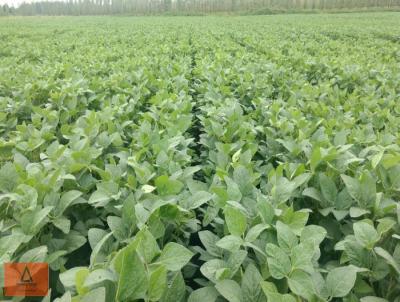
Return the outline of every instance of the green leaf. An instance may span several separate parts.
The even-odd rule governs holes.
[[[312,259],[315,251],[315,247],[311,241],[307,241],[305,242],[300,244],[294,247],[291,251],[291,256],[290,254],[292,270],[296,269],[300,269],[310,273],[312,273],[313,269],[312,263]]]
[[[374,206],[376,199],[376,182],[370,172],[366,171],[364,171],[361,176],[360,180],[361,186],[361,199],[364,205],[368,207]]]
[[[99,207],[107,205],[110,200],[112,199],[109,193],[102,190],[98,190],[93,192],[88,201],[88,204],[92,205],[96,207]]]
[[[62,215],[65,210],[77,199],[82,195],[82,192],[74,190],[72,190],[62,194],[61,198],[57,204],[56,208],[54,209],[55,215],[56,216]]]
[[[231,206],[227,206],[224,211],[225,219],[230,234],[234,235],[239,236],[243,235],[246,229],[247,225],[247,220],[245,214],[240,210]]]
[[[388,302],[388,300],[381,298],[373,296],[365,296],[367,297],[362,297],[360,300],[360,302]]]
[[[216,257],[220,257],[222,253],[222,250],[216,246],[216,242],[217,242],[221,239],[213,233],[207,230],[205,231],[200,231],[198,234],[199,238],[201,242],[204,246],[209,254]]]
[[[211,302],[215,302],[219,295],[217,290],[213,287],[209,286],[206,286],[193,291],[190,295],[188,299],[188,302],[205,302],[203,301]]]
[[[240,237],[232,235],[228,235],[219,240],[216,244],[216,246],[226,250],[233,251],[238,250],[243,243],[243,241]]]
[[[17,171],[15,167],[12,163],[8,162],[5,164],[0,169],[0,192],[12,192],[16,186],[17,185],[18,177]]]
[[[100,288],[96,288],[87,293],[81,298],[80,302],[91,302],[95,301],[98,302],[106,302],[106,291],[105,287],[98,287]]]
[[[61,273],[59,276],[61,282],[63,286],[67,289],[71,289],[71,288],[75,287],[76,283],[76,275],[80,270],[88,269],[85,267],[75,267]]]
[[[241,285],[243,297],[243,302],[259,302],[264,301],[260,283],[264,280],[257,268],[253,264],[249,264],[247,267],[243,276]]]
[[[308,274],[303,271],[299,270],[294,270],[296,271],[293,271],[288,279],[288,285],[292,292],[299,296],[300,296],[309,301],[313,299],[312,298],[315,292],[313,282],[311,278]]]
[[[191,251],[179,244],[171,242],[166,245],[162,251],[160,256],[157,260],[157,262],[164,264],[168,270],[173,271],[177,271],[187,264],[194,255]]]
[[[320,186],[322,194],[326,201],[328,201],[330,205],[334,205],[337,197],[338,192],[335,184],[334,181],[323,173],[322,172],[319,176]]]
[[[330,297],[345,297],[351,290],[354,287],[357,275],[357,270],[352,266],[347,266],[343,267],[338,267],[333,269],[329,272],[327,276],[326,283],[327,288]]]
[[[157,255],[159,255],[160,251],[159,247],[154,237],[150,231],[146,228],[143,228],[142,230],[137,233],[133,242],[139,255],[141,256],[144,262],[149,264]]]
[[[226,182],[227,186],[227,192],[229,200],[240,201],[242,197],[242,194],[238,185],[233,180],[228,177],[225,177],[224,180]]]
[[[56,302],[72,302],[71,294],[68,290],[67,292],[65,292],[63,296],[59,298],[57,298],[53,301]]]
[[[281,248],[287,252],[289,253],[293,247],[297,245],[298,241],[297,237],[287,225],[279,221],[277,221],[276,226],[277,234],[277,238],[280,249]]]
[[[376,253],[384,259],[385,259],[388,264],[394,268],[398,275],[400,275],[400,265],[387,251],[380,247],[377,247],[373,249]]]
[[[360,182],[356,179],[346,175],[341,175],[341,177],[346,186],[347,189],[352,198],[359,202],[361,202],[361,186]]]
[[[75,277],[75,283],[77,291],[79,295],[83,295],[87,293],[90,290],[84,286],[84,283],[86,278],[89,274],[89,270],[87,268],[83,268],[76,272]]]
[[[321,202],[322,200],[322,196],[320,192],[316,189],[312,187],[309,187],[305,189],[304,190],[302,193],[303,196],[306,196]]]
[[[160,302],[180,302],[184,299],[186,290],[185,285],[185,283],[181,272],[179,271],[173,274],[161,299]]]
[[[273,283],[265,281],[262,281],[261,284],[262,289],[269,302],[296,302],[296,300],[292,295],[286,294],[281,294],[277,291],[276,287]]]
[[[371,165],[373,169],[377,169],[376,168],[381,161],[383,157],[385,150],[382,150],[380,151],[371,158]]]
[[[159,301],[167,285],[167,271],[165,266],[161,265],[150,274],[149,286],[148,293],[148,298],[152,301]]]
[[[281,217],[281,221],[287,225],[292,231],[292,232],[298,236],[300,236],[301,233],[307,222],[309,215],[309,213],[305,211],[295,211],[294,212],[292,208],[289,208],[283,213]]]
[[[193,194],[193,195],[189,197],[186,203],[186,208],[192,210],[197,208],[206,203],[211,199],[213,195],[205,191],[198,191]]]
[[[266,252],[268,256],[267,258],[269,270],[272,276],[276,279],[281,279],[289,275],[289,274],[291,270],[291,263],[289,257],[284,251],[283,249],[273,244],[269,243],[266,246]]]
[[[93,271],[92,271],[86,278],[83,285],[84,286],[88,288],[94,287],[99,285],[100,284],[105,281],[109,281],[116,282],[117,278],[115,274],[110,270],[106,269],[97,269]]]
[[[78,249],[83,246],[86,242],[86,237],[83,236],[79,233],[75,231],[70,231],[65,237],[65,242],[62,248],[63,249],[70,253]]]
[[[351,197],[355,199],[358,203],[361,208],[368,208],[372,207],[375,203],[376,197],[376,182],[372,176],[369,172],[365,172],[361,175],[360,180],[358,180],[350,177],[346,175],[341,175],[342,178]]]
[[[368,210],[356,207],[351,207],[349,213],[351,215],[349,216],[353,218],[357,218],[366,214],[368,214],[371,212]]]
[[[182,190],[183,186],[183,185],[180,181],[171,179],[166,175],[158,176],[155,180],[155,185],[157,189],[158,194],[162,196],[169,195],[173,195],[177,194]]]
[[[379,235],[380,236],[381,236],[391,230],[396,224],[395,220],[391,218],[387,217],[380,219],[378,221],[377,231]]]
[[[121,255],[121,265],[119,274],[119,278],[117,287],[116,298],[119,301],[127,300],[144,299],[148,288],[149,282],[145,267],[136,251],[132,249],[125,249]]]
[[[93,267],[97,262],[98,255],[99,255],[102,249],[105,245],[107,241],[108,241],[112,234],[113,233],[109,233],[103,237],[96,245],[93,250],[90,256],[90,266]]]
[[[361,245],[370,250],[372,249],[377,241],[379,241],[380,237],[379,235],[373,226],[368,223],[361,221],[353,224],[353,228],[355,237],[356,239]]]
[[[247,242],[252,242],[256,240],[263,231],[269,228],[269,226],[265,224],[258,224],[254,226],[246,233],[245,240]]]
[[[47,246],[39,246],[39,247],[31,249],[26,252],[19,258],[19,262],[43,262],[45,261],[48,250]]]
[[[300,241],[303,242],[312,242],[316,248],[317,247],[318,247],[321,242],[323,241],[327,234],[327,232],[323,227],[314,225],[307,225],[302,231],[300,237]]]
[[[21,217],[21,227],[25,234],[34,234],[39,231],[39,230],[43,225],[47,223],[48,219],[48,215],[54,207],[50,206],[49,206],[42,209],[38,208],[37,207],[34,211],[30,211],[25,214]]]
[[[217,282],[216,273],[218,270],[222,269],[226,269],[229,265],[224,261],[220,259],[213,259],[204,263],[200,268],[201,273],[207,278],[213,282]]]
[[[225,280],[218,282],[215,286],[218,291],[224,298],[230,302],[242,302],[243,300],[242,292],[240,287],[235,281],[231,280]]]
[[[52,221],[53,225],[63,232],[63,233],[68,234],[70,230],[71,226],[71,221],[65,217],[61,216],[59,217],[58,217],[53,220]]]
[[[321,161],[322,159],[321,152],[321,148],[317,147],[314,149],[313,149],[310,160],[310,167],[312,172],[314,172]]]
[[[150,185],[143,185],[141,189],[144,193],[150,193],[152,192],[157,188]]]

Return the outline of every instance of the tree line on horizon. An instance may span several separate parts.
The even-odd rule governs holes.
[[[126,14],[130,15],[145,14],[163,14],[167,13],[200,14],[217,12],[266,11],[290,11],[313,10],[332,10],[371,9],[382,8],[387,9],[400,7],[400,0],[69,0],[67,1],[42,1],[30,3],[24,3],[17,7],[11,7],[7,5],[0,6],[0,16],[3,15],[113,15]]]

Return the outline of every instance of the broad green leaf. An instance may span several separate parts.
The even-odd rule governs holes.
[[[338,192],[334,181],[324,173],[321,173],[319,176],[320,186],[322,194],[324,198],[330,205],[334,205],[337,197]]]
[[[252,242],[256,240],[263,231],[269,228],[269,226],[265,224],[258,224],[249,229],[245,237],[245,241],[248,242]]]
[[[102,190],[98,190],[94,192],[93,192],[88,201],[88,204],[92,205],[96,207],[101,207],[107,205],[110,200],[112,199],[109,193]]]
[[[360,302],[387,302],[389,301],[383,298],[372,296],[365,296],[360,299]]]
[[[216,243],[221,239],[213,233],[207,230],[206,231],[202,231],[198,232],[199,239],[206,249],[208,253],[209,253],[213,256],[218,257],[221,255],[222,251],[220,248],[216,247]]]
[[[228,264],[224,261],[220,259],[213,259],[204,263],[200,268],[201,273],[208,279],[215,283],[217,282],[216,273],[219,270],[228,268]]]
[[[75,287],[76,274],[80,271],[88,268],[85,267],[75,267],[63,272],[59,275],[60,280],[62,284],[66,289],[70,289],[74,287]]]
[[[18,175],[17,171],[15,167],[12,163],[8,162],[7,163],[3,165],[0,169],[0,192],[4,193],[5,192],[12,192],[16,186],[18,182]]]
[[[68,291],[64,293],[64,295],[59,298],[57,298],[53,301],[56,302],[72,302],[72,300],[71,293]]]
[[[242,292],[240,287],[235,281],[231,280],[225,280],[218,282],[215,286],[218,291],[227,301],[232,302],[241,302],[243,301],[243,297]]]
[[[311,242],[317,247],[323,241],[327,234],[327,232],[323,227],[314,225],[307,225],[302,231],[300,237],[300,241],[303,242]]]
[[[83,295],[87,293],[89,290],[88,288],[84,286],[84,281],[85,283],[86,277],[90,274],[89,269],[85,268],[83,268],[76,272],[75,277],[75,281],[76,289],[79,295]]]
[[[328,292],[330,297],[345,297],[351,290],[354,286],[356,280],[357,274],[357,270],[352,266],[345,266],[343,267],[338,267],[331,270],[328,274],[326,280],[326,284]]]
[[[299,269],[307,272],[312,273],[313,269],[312,261],[315,251],[315,245],[310,241],[306,241],[294,247],[291,251],[290,257],[291,261],[292,270],[297,269]]]
[[[229,235],[224,237],[217,242],[216,241],[216,246],[226,250],[233,251],[238,250],[243,243],[243,239],[240,238],[240,237],[232,235]]]
[[[34,234],[39,231],[39,230],[48,220],[48,215],[53,208],[54,207],[50,206],[42,209],[37,208],[33,211],[32,212],[28,212],[21,217],[21,227],[25,234]]]
[[[188,299],[188,302],[201,302],[205,301],[210,302],[215,302],[219,295],[217,290],[213,287],[209,286],[205,287],[203,287],[193,291],[190,295]]]
[[[309,301],[312,300],[314,293],[315,292],[313,283],[311,278],[310,275],[300,270],[294,270],[290,275],[288,279],[288,285],[292,292],[299,296],[300,296]]]
[[[373,248],[376,253],[384,259],[385,259],[388,264],[394,268],[398,275],[400,275],[400,263],[397,262],[387,251],[380,247]]]
[[[62,194],[62,195],[54,210],[56,216],[62,215],[64,211],[77,199],[82,195],[82,192],[74,190],[72,190]]]
[[[295,211],[294,212],[292,208],[288,208],[282,215],[280,219],[284,223],[292,230],[292,232],[298,236],[300,236],[300,235],[308,220],[309,214],[308,212],[304,211]]]
[[[287,252],[291,252],[290,251],[293,247],[297,245],[298,241],[297,237],[287,225],[279,221],[277,221],[276,226],[277,234],[277,238],[280,249],[281,248]]]
[[[90,256],[90,266],[93,267],[97,262],[98,255],[99,255],[103,247],[110,238],[112,235],[112,233],[109,233],[103,237],[96,245],[93,250]]]
[[[48,250],[47,246],[39,246],[41,247],[34,248],[26,252],[19,258],[19,262],[43,262],[45,261]]]
[[[155,180],[155,185],[157,189],[158,194],[162,195],[161,196],[177,194],[182,190],[183,186],[183,185],[180,181],[171,179],[166,175],[158,176]]]
[[[395,220],[391,218],[387,217],[380,219],[378,221],[377,231],[379,235],[380,236],[381,236],[386,233],[393,228],[396,224]]]
[[[225,219],[230,234],[234,235],[239,236],[243,235],[246,229],[247,225],[247,220],[245,214],[240,210],[231,206],[227,206],[224,211]]]
[[[186,208],[191,209],[195,209],[206,203],[211,199],[213,195],[205,191],[198,191],[193,194],[193,195],[189,197],[186,203]]]
[[[361,245],[370,250],[374,247],[375,243],[381,238],[373,226],[366,222],[361,221],[353,224],[353,228],[355,237],[356,239]]]
[[[110,270],[100,268],[93,271],[89,273],[84,282],[83,286],[89,288],[94,287],[101,283],[105,281],[109,281],[116,282],[117,280],[115,273]]]
[[[152,301],[159,301],[167,285],[167,271],[165,266],[163,265],[162,265],[157,268],[150,274],[149,285],[148,294],[148,298]]]
[[[349,215],[350,213],[350,217],[355,218],[362,216],[366,214],[368,214],[371,212],[368,210],[356,207],[351,207],[350,210]]]
[[[286,294],[281,294],[277,291],[276,287],[273,283],[265,281],[261,281],[261,287],[264,293],[268,300],[268,302],[272,301],[275,302],[296,302],[296,300],[292,295]]]
[[[249,264],[246,269],[242,279],[241,287],[243,296],[243,302],[259,302],[264,301],[264,297],[262,292],[260,283],[264,280],[257,268],[253,264]]]
[[[121,259],[121,269],[119,273],[119,277],[116,294],[116,299],[119,301],[140,299],[144,299],[146,297],[146,293],[148,289],[149,283],[148,276],[144,265],[141,261],[136,251],[131,249],[127,249],[122,252]]]
[[[106,291],[105,287],[98,287],[100,288],[96,288],[90,291],[83,296],[80,301],[83,302],[94,302],[92,301],[101,302],[106,302]]]
[[[53,220],[52,221],[53,225],[63,232],[63,233],[68,234],[70,230],[71,226],[71,221],[68,219],[62,216],[61,216],[59,217],[58,217]]]
[[[163,295],[160,300],[160,302],[181,302],[185,296],[186,289],[185,288],[185,283],[181,272],[179,271],[174,273],[173,273],[167,285],[167,289],[165,290]]]
[[[162,251],[160,257],[156,261],[165,265],[168,270],[173,271],[177,271],[187,264],[193,256],[192,252],[183,246],[173,242],[171,242],[166,245]]]
[[[142,230],[137,233],[133,242],[133,243],[136,247],[137,253],[141,256],[145,263],[151,263],[151,262],[160,252],[159,246],[158,245],[154,237],[150,231],[147,228],[143,228]]]
[[[272,276],[276,279],[281,279],[289,275],[289,274],[291,270],[291,263],[289,257],[282,248],[279,247],[273,244],[268,243],[266,247],[266,252],[268,256],[267,258],[269,270]]]

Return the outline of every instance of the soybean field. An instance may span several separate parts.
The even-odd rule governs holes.
[[[153,301],[170,302],[313,302],[334,301],[357,302],[400,302],[400,12],[306,15],[174,17],[5,17],[0,19],[0,264],[11,262],[46,262],[50,268],[49,293],[43,298],[0,297],[14,301],[101,302]],[[0,286],[4,287],[4,277],[1,271]]]

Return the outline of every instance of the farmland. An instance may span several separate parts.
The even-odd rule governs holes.
[[[11,17],[0,20],[0,262],[48,262],[50,267],[50,295],[43,301],[63,301],[260,302],[332,301],[365,302],[400,301],[400,13],[361,13],[357,14],[289,15],[242,17]]]

